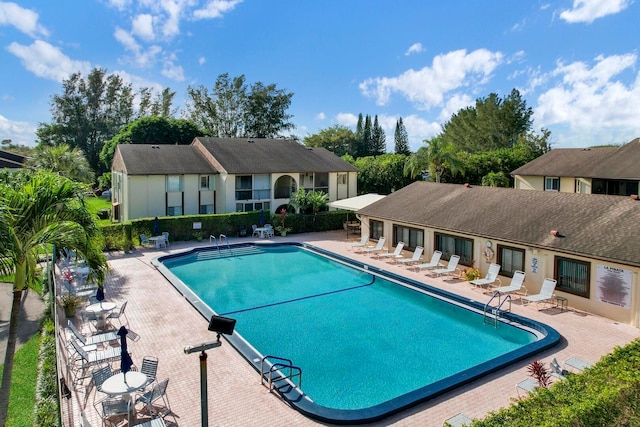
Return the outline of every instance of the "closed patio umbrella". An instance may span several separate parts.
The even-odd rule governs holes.
[[[101,305],[105,298],[104,291],[103,287],[98,287],[97,291],[96,292],[96,299]]]
[[[120,367],[125,379],[126,384],[126,373],[130,371],[133,365],[133,362],[131,356],[128,351],[127,346],[127,340],[126,335],[128,334],[128,330],[123,326],[121,326],[117,333],[121,339],[121,365]]]
[[[159,218],[156,216],[154,220],[154,224],[153,233],[154,236],[159,234]]]

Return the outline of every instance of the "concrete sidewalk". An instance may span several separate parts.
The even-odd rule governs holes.
[[[18,340],[16,350],[38,332],[39,326],[44,314],[45,305],[42,297],[32,290],[23,291],[22,302],[22,309],[20,315],[18,329]],[[0,283],[0,364],[4,363],[6,350],[13,297],[12,284],[8,283]]]

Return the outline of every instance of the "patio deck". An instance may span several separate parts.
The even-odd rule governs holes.
[[[167,394],[178,425],[182,427],[200,426],[200,392],[199,359],[197,354],[185,355],[182,349],[187,345],[215,340],[215,335],[207,330],[208,321],[195,310],[151,264],[152,259],[165,254],[179,252],[195,246],[209,246],[208,242],[172,242],[169,248],[160,249],[139,249],[130,254],[110,253],[108,257],[111,270],[104,288],[107,300],[121,303],[128,301],[127,314],[130,328],[141,336],[140,341],[128,343],[134,362],[139,365],[145,354],[159,357],[158,379],[170,378]],[[303,416],[261,385],[258,373],[223,339],[222,347],[208,351],[208,412],[210,426],[303,426],[326,425]],[[491,411],[507,406],[517,397],[515,385],[526,378],[528,359],[501,371],[371,425],[418,426],[441,426],[443,420],[461,412],[473,418],[481,418]],[[640,336],[640,329],[574,310],[569,302],[569,310],[552,308],[537,311],[534,304],[526,307],[517,302],[512,305],[513,312],[545,323],[557,330],[564,338],[561,344],[536,356],[547,365],[555,356],[560,362],[574,355],[593,364],[617,346],[625,345]],[[355,258],[416,280],[486,303],[490,297],[461,281],[448,281],[429,277],[397,265],[378,260],[347,250],[347,244],[358,242],[358,235],[346,240],[344,231],[277,237],[273,240],[303,241],[330,251]],[[80,414],[84,395],[74,394],[64,411],[65,426],[83,426]],[[84,412],[90,425],[100,425],[101,421],[93,405],[93,391],[88,397]],[[241,238],[245,242],[252,238]]]

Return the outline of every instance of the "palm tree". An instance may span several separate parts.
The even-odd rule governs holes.
[[[422,146],[414,153],[409,156],[406,161],[404,167],[404,176],[409,177],[413,179],[423,174],[423,172],[427,169],[429,165],[428,154],[428,146]]]
[[[8,339],[4,365],[2,383],[0,387],[0,427],[6,423],[12,373],[17,336],[17,329],[23,291],[35,283],[37,275],[38,253],[45,253],[53,245],[60,248],[69,248],[85,259],[91,271],[89,279],[96,281],[100,286],[104,281],[107,269],[106,259],[101,250],[100,230],[97,226],[96,219],[84,203],[83,196],[87,188],[55,173],[44,171],[32,171],[25,169],[10,174],[7,170],[0,172],[0,274],[14,274],[12,310],[10,317]]]
[[[454,176],[459,172],[464,173],[464,165],[457,155],[457,154],[453,145],[445,143],[441,136],[437,136],[428,141],[424,141],[428,144],[427,149],[427,156],[430,169],[431,169],[435,172],[436,182],[440,183],[441,175],[445,168],[449,168]]]
[[[56,172],[73,180],[84,183],[93,183],[95,176],[82,150],[75,148],[71,149],[69,145],[65,144],[61,144],[56,146],[38,146],[32,155],[26,162],[26,166],[38,170],[44,169]]]

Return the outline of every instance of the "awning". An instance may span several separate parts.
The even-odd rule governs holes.
[[[361,209],[385,197],[386,196],[373,193],[367,194],[345,199],[334,201],[327,204],[330,208],[346,210],[356,211]]]

